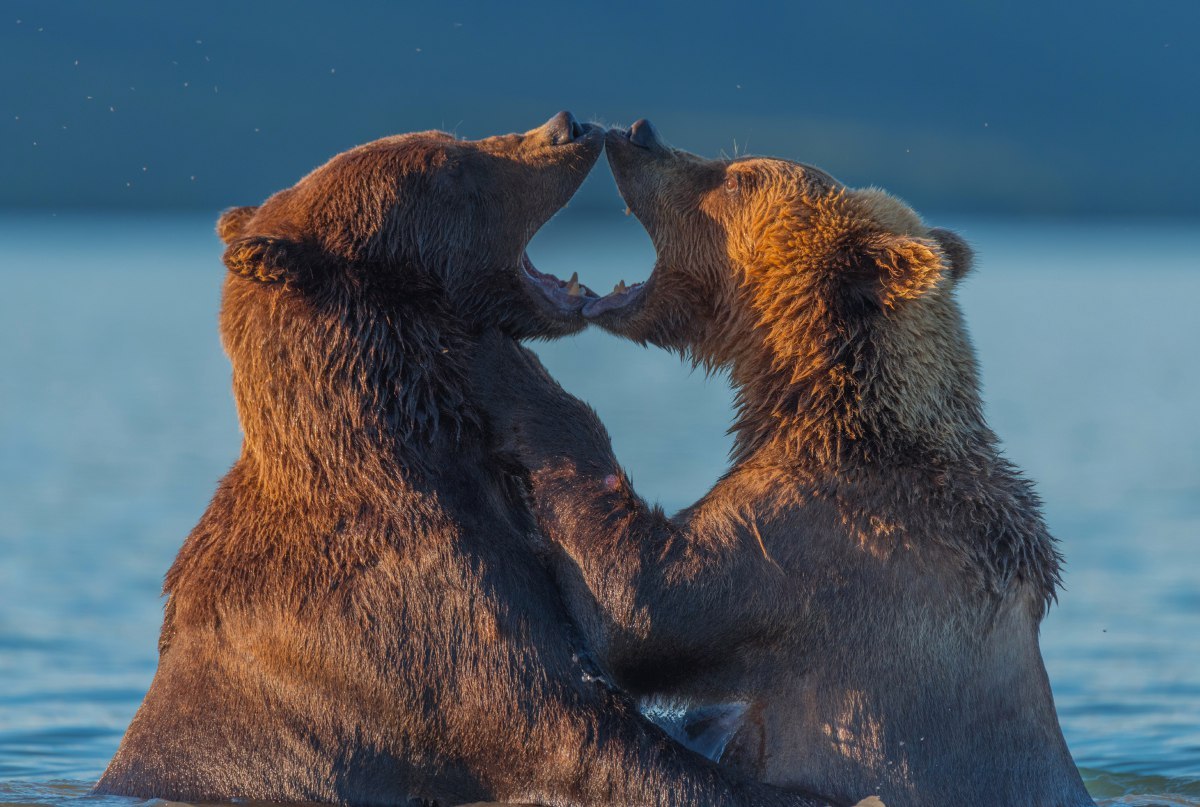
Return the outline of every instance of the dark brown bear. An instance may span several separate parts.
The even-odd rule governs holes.
[[[850,190],[815,168],[772,159],[707,160],[664,146],[646,121],[608,135],[609,160],[623,196],[650,233],[659,256],[649,280],[585,305],[585,316],[616,334],[680,352],[699,364],[728,371],[738,395],[733,466],[708,495],[670,520],[636,496],[616,463],[603,428],[583,405],[551,389],[532,358],[498,343],[480,368],[510,446],[531,470],[540,522],[566,554],[560,574],[573,610],[616,682],[634,693],[664,695],[697,704],[742,700],[748,717],[723,758],[771,783],[799,786],[846,801],[877,793],[889,807],[983,805],[1064,807],[1091,804],[1061,734],[1038,644],[1039,624],[1056,593],[1060,560],[1030,484],[1004,459],[982,415],[975,359],[953,292],[972,255],[957,235],[926,227],[909,208],[878,190]]]
[[[586,651],[539,556],[539,540],[518,476],[488,452],[478,406],[466,379],[467,363],[480,330],[497,326],[510,336],[556,336],[582,328],[581,306],[594,295],[535,271],[524,252],[531,235],[573,194],[602,151],[603,133],[563,113],[528,133],[467,142],[436,132],[392,137],[346,152],[257,208],[232,210],[219,224],[229,270],[220,322],[245,439],[242,452],[168,574],[159,666],[153,685],[96,791],[183,801],[243,800],[370,805],[498,800],[547,804],[806,805],[812,800],[739,780],[674,743],[638,715],[634,704],[589,674]]]

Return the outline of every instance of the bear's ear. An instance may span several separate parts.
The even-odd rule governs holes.
[[[949,266],[950,274],[955,281],[959,280],[972,270],[974,262],[974,251],[962,237],[952,231],[940,228],[932,228],[929,233],[930,237],[937,242]]]
[[[902,300],[917,299],[935,287],[945,273],[946,263],[940,246],[935,240],[887,233],[870,237],[859,249],[860,267],[866,271],[859,276],[866,281],[868,293],[875,296],[878,303],[885,308],[893,308]]]
[[[281,282],[295,277],[303,263],[301,245],[287,239],[264,236],[249,236],[234,239],[228,246],[223,256],[224,263],[231,272],[240,276],[266,283]]]
[[[242,206],[227,209],[221,214],[217,222],[216,231],[223,242],[228,245],[235,239],[242,235],[245,226],[257,211],[257,206]]]

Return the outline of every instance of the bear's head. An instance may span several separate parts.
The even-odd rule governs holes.
[[[232,208],[221,217],[216,230],[227,246],[223,260],[234,275],[319,296],[330,282],[358,284],[372,290],[372,298],[386,307],[388,293],[403,295],[410,288],[438,290],[445,304],[470,332],[496,326],[515,337],[565,335],[585,326],[580,308],[596,296],[576,282],[568,283],[534,269],[524,249],[534,234],[576,191],[604,148],[603,129],[580,122],[564,111],[531,131],[468,141],[437,131],[387,137],[342,153],[258,207]]]
[[[816,168],[783,160],[752,158],[709,160],[666,146],[646,120],[607,135],[608,157],[621,194],[650,235],[658,255],[650,278],[585,305],[585,317],[618,335],[676,350],[711,368],[727,368],[738,391],[740,410],[736,450],[740,455],[784,432],[785,443],[829,458],[854,445],[881,454],[981,426],[974,355],[951,292],[971,265],[971,250],[955,233],[926,227],[909,207],[878,189],[852,190]]]

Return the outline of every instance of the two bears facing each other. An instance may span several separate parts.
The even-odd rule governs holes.
[[[605,685],[541,555],[542,543],[528,506],[520,468],[490,452],[480,401],[468,383],[468,361],[481,332],[496,327],[513,337],[556,336],[584,327],[580,309],[587,298],[530,266],[524,248],[536,230],[572,196],[603,150],[604,132],[564,113],[528,133],[467,142],[434,132],[387,138],[340,155],[258,208],[232,210],[219,225],[228,269],[220,323],[244,437],[243,450],[168,572],[159,665],[151,687],[96,791],[203,803],[235,800],[371,805],[417,803],[448,805],[485,800],[560,805],[814,805],[816,800],[754,783],[675,744],[639,713],[632,698]]]
[[[817,804],[819,799],[750,782],[745,774],[849,802],[876,791],[899,804],[1086,804],[1058,730],[1037,649],[1036,627],[1056,578],[1056,557],[1026,485],[998,458],[978,411],[977,380],[949,287],[970,253],[880,194],[846,192],[819,172],[776,161],[707,162],[664,147],[646,123],[606,136],[617,183],[659,248],[659,265],[648,282],[604,297],[535,270],[523,251],[532,234],[571,196],[599,156],[605,134],[564,114],[528,133],[465,143],[435,132],[391,138],[345,153],[258,208],[232,210],[220,224],[229,270],[221,323],[246,443],[171,570],[157,676],[98,791],[191,800],[244,799],[358,804],[492,800],[554,804]],[[736,466],[709,496],[671,522],[633,496],[595,416],[560,391],[513,339],[569,334],[590,322],[730,369],[741,394]],[[673,743],[638,714],[631,696],[603,685],[607,672],[631,695],[665,694],[698,703],[747,698],[749,715],[720,768]]]

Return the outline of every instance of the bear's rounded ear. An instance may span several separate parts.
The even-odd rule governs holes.
[[[242,234],[246,225],[258,210],[258,206],[243,206],[229,208],[222,212],[217,222],[216,231],[221,240],[228,245]]]
[[[974,251],[966,241],[956,233],[942,228],[932,228],[929,233],[930,237],[937,242],[949,266],[950,273],[955,281],[959,280],[970,272],[974,264]]]
[[[266,283],[280,282],[296,276],[298,269],[303,263],[301,256],[303,249],[301,245],[287,239],[264,236],[248,236],[234,239],[228,246],[223,256],[224,263],[231,272],[240,276]]]
[[[936,240],[887,233],[871,237],[860,249],[874,283],[870,283],[880,305],[886,308],[893,308],[902,300],[917,299],[935,287],[945,272],[947,262],[944,257],[940,246]]]

